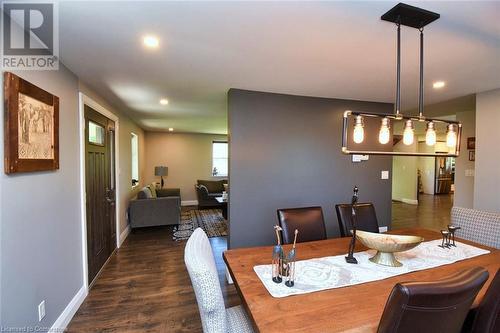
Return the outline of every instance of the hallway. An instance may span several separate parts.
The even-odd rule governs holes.
[[[453,206],[453,195],[435,195],[421,194],[419,197],[419,205],[414,205],[393,201],[392,206],[392,230],[396,229],[412,227],[419,227],[438,231],[446,227],[451,222],[450,219],[451,209]]]

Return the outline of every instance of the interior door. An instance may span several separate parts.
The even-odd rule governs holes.
[[[88,262],[88,279],[90,286],[116,247],[115,202],[115,176],[114,172],[115,166],[114,156],[115,136],[114,123],[85,104],[85,136],[86,140],[85,149],[86,199],[87,252]]]

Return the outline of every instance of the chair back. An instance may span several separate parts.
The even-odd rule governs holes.
[[[500,270],[497,271],[486,292],[482,301],[477,310],[472,329],[472,333],[491,333],[500,332]]]
[[[305,242],[309,241],[322,240],[326,239],[326,231],[322,209],[321,207],[305,207],[303,208],[298,208],[278,209],[277,212],[279,223],[282,229],[282,240],[284,244],[293,244],[295,228],[299,231],[297,238],[297,242]]]
[[[431,333],[455,333],[460,332],[468,312],[477,294],[488,278],[488,271],[480,267],[474,267],[462,271],[449,278],[438,281],[428,282],[409,282],[396,284],[388,299],[378,327],[378,333],[418,333],[422,332]]]
[[[201,228],[197,228],[190,237],[187,242],[185,248],[184,259],[193,287],[197,301],[203,328],[203,332],[227,333],[226,313],[223,296],[219,282],[218,274],[210,243],[205,233]]]
[[[375,209],[372,203],[357,203],[356,206],[356,229],[359,230],[377,233],[379,232],[379,228],[378,221],[376,215]],[[352,204],[338,204],[335,206],[339,225],[339,230],[342,237],[346,237],[350,236],[350,230],[352,230]]]
[[[456,231],[456,236],[467,240],[498,249],[500,249],[500,223],[500,213],[495,213],[466,208],[458,207],[452,207],[451,216],[451,223],[462,228]]]

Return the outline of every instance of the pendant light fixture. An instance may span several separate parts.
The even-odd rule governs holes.
[[[404,130],[403,135],[403,143],[406,145],[412,145],[414,141],[414,134],[413,123],[411,119],[406,121]]]
[[[361,115],[357,115],[359,116],[356,116],[356,120],[353,133],[353,141],[358,144],[363,142],[364,138],[364,129],[363,118]]]
[[[434,146],[436,143],[436,133],[434,127],[434,123],[433,121],[429,121],[427,124],[426,135],[426,144],[429,146]]]
[[[342,143],[342,151],[347,154],[390,155],[433,156],[458,156],[460,149],[461,126],[460,122],[437,119],[427,119],[424,115],[424,27],[439,18],[439,14],[405,4],[399,3],[382,16],[380,19],[395,23],[397,30],[396,42],[397,46],[396,61],[396,90],[393,114],[382,114],[366,112],[348,111],[344,112],[344,119]],[[418,29],[420,46],[419,59],[419,83],[418,116],[404,116],[401,111],[401,26]],[[415,134],[425,130],[425,143],[429,146],[435,146],[438,138],[446,133],[446,145],[450,148],[449,152],[418,152],[418,145],[415,151],[402,151],[390,149],[390,141],[394,147],[402,138],[403,145],[411,145],[418,141]],[[369,132],[365,134],[365,121],[372,121],[368,118],[380,118],[380,126],[378,130],[378,142],[384,146],[377,146],[372,144],[374,138]],[[392,129],[403,128],[403,136],[391,132],[391,121]],[[349,142],[354,142],[354,147],[348,147]],[[348,139],[352,132],[352,140]],[[365,147],[372,147],[368,151]],[[365,145],[359,145],[362,141]],[[371,124],[368,128],[372,128]]]
[[[455,130],[455,126],[453,124],[449,124],[448,127],[447,131],[446,140],[447,147],[452,148],[454,148],[457,144],[457,134]]]
[[[379,142],[382,144],[387,144],[390,140],[390,122],[389,118],[385,117],[381,120],[381,127],[379,133]]]

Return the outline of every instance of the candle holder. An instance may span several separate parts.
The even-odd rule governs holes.
[[[281,271],[283,254],[283,250],[280,244],[274,246],[273,250],[272,263],[272,281],[276,283],[280,283],[282,282]]]
[[[351,216],[352,232],[353,234],[349,245],[348,254],[345,258],[346,262],[352,264],[357,264],[358,262],[356,258],[354,256],[354,251],[356,240],[356,227],[357,223],[356,218],[356,205],[358,201],[358,188],[356,185],[353,190],[353,196],[351,202]]]
[[[297,228],[295,231],[294,240],[292,248],[286,257],[287,277],[285,284],[288,287],[293,287],[294,285],[295,272],[296,254],[296,243],[298,232]]]
[[[450,238],[450,232],[447,230],[441,230],[442,240],[442,241],[441,245],[437,245],[442,248],[446,248],[449,249],[450,247],[449,236]]]
[[[450,225],[448,225],[448,230],[450,234],[452,242],[453,243],[449,245],[452,246],[456,247],[455,240],[455,234],[456,230],[462,229],[461,228],[461,227]]]

